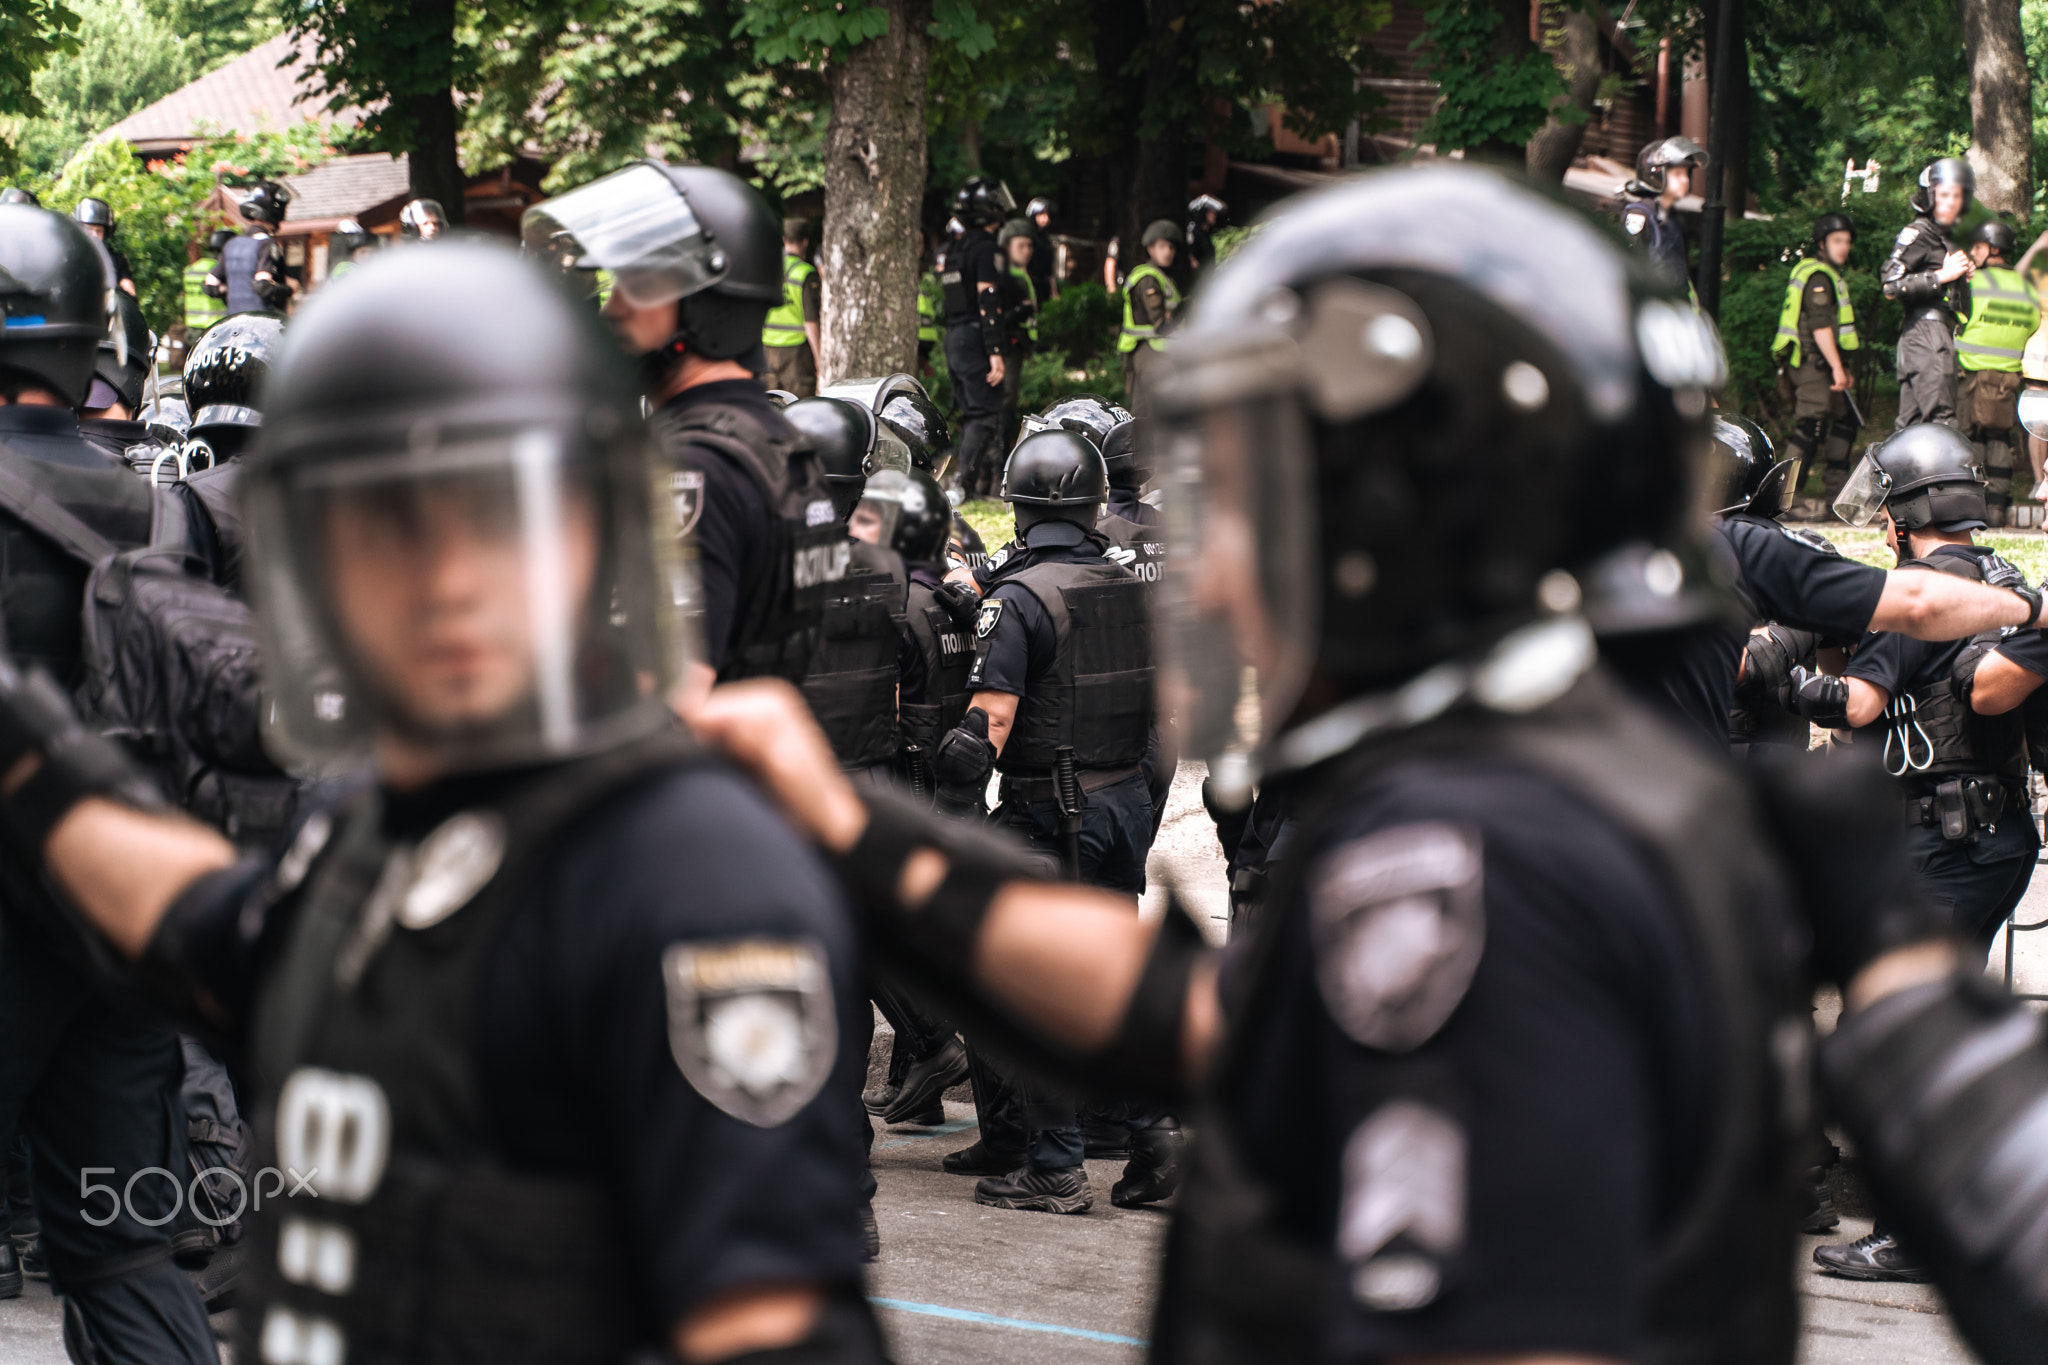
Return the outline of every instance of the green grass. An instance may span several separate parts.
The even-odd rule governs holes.
[[[2038,584],[2048,577],[2048,538],[2037,533],[1990,531],[1976,533],[1976,542],[1990,546],[2025,574],[2030,582]],[[1819,531],[1848,557],[1885,569],[1896,567],[1896,561],[1880,532],[1848,527],[1839,523],[1807,523],[1800,528]]]
[[[964,503],[959,510],[964,519],[980,534],[987,550],[992,552],[1011,541],[1015,534],[1013,513],[1009,505],[993,498],[983,498]]]

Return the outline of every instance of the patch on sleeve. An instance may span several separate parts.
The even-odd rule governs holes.
[[[1366,1046],[1399,1053],[1414,1049],[1440,1029],[1467,991],[1484,948],[1480,840],[1475,832],[1438,821],[1400,826],[1342,845],[1323,859],[1311,878],[1311,911],[1319,989],[1334,1020],[1353,1039]]]
[[[671,473],[671,492],[677,520],[678,534],[688,535],[700,520],[704,506],[705,475],[699,470],[682,470]]]
[[[1467,1195],[1467,1140],[1460,1124],[1439,1110],[1411,1099],[1397,1099],[1380,1107],[1355,1129],[1344,1151],[1342,1199],[1336,1249],[1348,1267],[1348,1281],[1353,1298],[1371,1311],[1411,1312],[1435,1301],[1443,1285],[1442,1260],[1458,1252],[1464,1243]]]
[[[671,1053],[684,1076],[701,1095],[727,1114],[758,1127],[775,1127],[793,1117],[818,1093],[834,1064],[838,1042],[832,987],[822,947],[810,940],[750,938],[672,944],[663,953]]]
[[[1918,231],[1910,225],[1900,231],[1896,239],[1896,245],[1905,246],[1913,244],[1918,238]]]
[[[1648,221],[1647,214],[1639,211],[1633,211],[1624,215],[1624,223],[1626,231],[1631,235],[1639,235],[1644,231]]]
[[[1788,538],[1798,543],[1804,548],[1835,558],[1842,558],[1840,549],[1818,532],[1802,528],[1797,528],[1780,523],[1777,528]]]
[[[975,631],[977,640],[986,640],[996,628],[1002,616],[1005,604],[1004,599],[990,597],[984,599],[979,605]]]

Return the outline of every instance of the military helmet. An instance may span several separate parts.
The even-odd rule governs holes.
[[[235,238],[238,234],[231,229],[223,227],[215,230],[209,236],[206,251],[209,256],[217,258],[227,243]]]
[[[907,471],[882,470],[868,479],[859,502],[878,514],[881,524],[880,544],[893,549],[910,563],[936,563],[944,559],[952,518],[952,507],[934,477],[920,468]]]
[[[954,195],[951,207],[952,213],[968,227],[978,227],[1002,222],[1016,207],[1014,199],[1003,181],[982,175],[976,175],[969,178]]]
[[[1113,427],[1101,444],[1109,485],[1113,488],[1135,491],[1142,489],[1153,474],[1150,450],[1145,444],[1144,419],[1128,419]]]
[[[1863,526],[1874,521],[1880,508],[1888,510],[1899,527],[1908,531],[1931,528],[1944,534],[1986,528],[1986,480],[1972,445],[1953,428],[1941,423],[1924,423],[1906,427],[1887,439],[1869,447],[1834,502],[1835,514],[1850,525]]]
[[[1004,223],[997,236],[998,246],[1006,247],[1011,241],[1021,238],[1035,240],[1034,230],[1028,221],[1017,217]]]
[[[1047,519],[1066,520],[1093,527],[1108,493],[1107,471],[1099,448],[1081,432],[1064,428],[1042,430],[1027,434],[1012,451],[1004,467],[999,497],[1015,506],[1020,529]]]
[[[284,221],[292,195],[286,187],[271,181],[261,181],[251,188],[238,206],[240,214],[244,219],[275,227]]]
[[[1798,462],[1792,459],[1776,461],[1771,441],[1761,428],[1743,416],[1717,412],[1713,424],[1714,459],[1718,461],[1719,492],[1713,501],[1721,515],[1745,512],[1774,519],[1789,507],[1796,492],[1793,482]]]
[[[431,198],[415,198],[404,206],[399,216],[400,233],[407,238],[432,240],[445,233],[449,227],[446,214],[440,202]]]
[[[798,396],[792,392],[778,389],[771,389],[766,391],[768,399],[778,408],[786,408],[798,400]]]
[[[1827,237],[1835,232],[1847,232],[1854,236],[1854,228],[1851,220],[1846,214],[1838,212],[1829,212],[1816,217],[1812,227],[1812,238],[1816,245],[1824,244]]]
[[[1355,693],[1359,710],[1442,664],[1500,706],[1541,704],[1538,677],[1565,686],[1591,660],[1593,631],[1675,629],[1721,610],[1700,563],[1695,527],[1709,396],[1726,378],[1725,358],[1710,324],[1582,211],[1476,164],[1443,161],[1374,171],[1293,200],[1212,274],[1148,389],[1171,521],[1163,625],[1189,748],[1245,772],[1254,753],[1299,732],[1269,757],[1282,768],[1342,750],[1348,725],[1296,731],[1317,712],[1300,710],[1312,674],[1319,705]],[[1245,678],[1255,677],[1259,706],[1241,706]],[[1483,661],[1513,657],[1530,665],[1491,672]]]
[[[115,287],[104,259],[104,248],[74,222],[58,214],[24,204],[0,205],[0,332],[0,371],[19,371],[76,408],[88,394],[101,340],[109,336],[116,316]]]
[[[112,406],[110,401],[93,401],[117,398],[133,414],[139,410],[153,355],[153,339],[137,301],[123,291],[115,291],[117,315],[98,347],[92,387],[81,407],[91,411]]]
[[[235,442],[235,429],[255,429],[263,424],[264,387],[280,344],[284,321],[279,314],[247,311],[229,316],[209,329],[187,356],[183,374],[184,393],[191,415],[190,432],[208,440],[220,454],[235,453],[221,449],[220,441]]]
[[[512,250],[457,238],[433,250],[383,252],[338,288],[314,293],[287,328],[265,391],[265,424],[241,483],[248,530],[247,580],[257,604],[273,707],[267,739],[282,754],[310,764],[360,756],[375,733],[395,732],[432,749],[453,772],[552,759],[622,743],[667,726],[662,699],[685,661],[671,587],[677,524],[668,498],[655,498],[655,462],[630,369],[598,319]],[[445,695],[407,687],[352,620],[341,586],[370,572],[381,585],[412,582],[412,568],[457,552],[520,585],[494,641],[520,669],[519,686]],[[353,619],[364,620],[382,597],[357,595]]]
[[[10,186],[0,190],[0,205],[23,205],[39,207],[41,202],[32,191],[18,187]]]
[[[900,372],[881,377],[860,377],[845,379],[826,388],[821,396],[850,401],[873,413],[879,423],[875,438],[875,469],[921,467],[939,476],[952,448],[946,420],[919,380]]]
[[[1678,135],[1651,142],[1640,149],[1636,164],[1636,183],[1652,194],[1661,194],[1666,187],[1666,171],[1674,166],[1703,167],[1708,159],[1707,152],[1689,137]]]
[[[836,512],[843,520],[860,500],[862,488],[869,476],[876,472],[877,422],[873,413],[857,402],[838,397],[818,396],[799,399],[785,408],[782,416],[807,437],[823,471]]]
[[[109,236],[113,232],[115,225],[111,210],[105,199],[88,196],[79,200],[74,209],[73,218],[82,225],[102,227]]]
[[[1988,219],[1973,230],[1966,239],[1966,245],[1985,244],[1996,254],[2011,262],[2017,249],[2017,239],[2013,228],[2001,219],[1994,217]]]
[[[1184,241],[1183,232],[1179,225],[1165,219],[1152,221],[1144,230],[1141,237],[1141,245],[1147,248],[1158,242],[1170,242],[1180,246]]]

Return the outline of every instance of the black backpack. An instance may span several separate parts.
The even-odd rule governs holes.
[[[300,785],[269,758],[260,741],[263,706],[256,635],[248,606],[205,577],[206,565],[191,549],[183,502],[169,489],[157,492],[150,545],[122,550],[6,467],[0,465],[0,505],[91,567],[82,604],[82,677],[74,697],[85,721],[117,741],[159,781],[167,797],[245,846],[277,841],[290,822]]]

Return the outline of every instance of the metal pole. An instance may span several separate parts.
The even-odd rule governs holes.
[[[1713,64],[1711,72],[1708,163],[1704,170],[1702,225],[1696,289],[1702,309],[1718,320],[1721,265],[1725,235],[1726,207],[1722,199],[1725,171],[1738,82],[1730,76],[1735,62],[1746,59],[1742,36],[1742,0],[1718,0],[1713,38]]]

